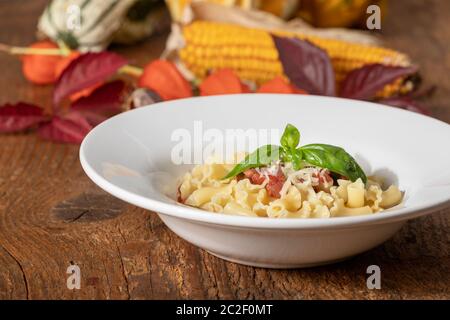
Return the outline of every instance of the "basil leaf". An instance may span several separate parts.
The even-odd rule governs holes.
[[[291,162],[293,166],[294,170],[300,170],[303,166],[303,162],[302,160],[303,154],[302,150],[298,149],[297,149],[292,153],[292,157]]]
[[[290,124],[287,124],[287,125],[280,140],[281,144],[281,146],[288,150],[294,150],[298,145],[300,141],[300,134],[298,129],[294,126]]]
[[[282,162],[287,163],[285,162],[290,162],[291,158],[291,155],[290,151],[282,147],[280,147],[279,153],[279,157]]]
[[[280,151],[280,159],[285,163],[291,163],[294,170],[300,170],[303,166],[302,155],[302,151],[299,149],[297,149],[286,151],[283,147]]]
[[[279,160],[280,156],[280,147],[273,145],[266,145],[259,148],[252,153],[246,156],[244,160],[238,164],[224,177],[222,179],[232,178],[241,173],[251,168],[255,168],[260,167],[271,164],[273,162]]]
[[[356,181],[360,177],[365,184],[367,182],[367,178],[365,174],[353,157],[342,148],[336,146],[324,144],[310,144],[301,147],[302,155],[303,160],[313,165],[328,169],[333,172],[340,174],[348,178],[352,181]]]

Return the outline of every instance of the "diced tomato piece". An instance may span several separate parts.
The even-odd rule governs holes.
[[[265,181],[265,177],[259,173],[254,169],[249,169],[244,172],[245,177],[249,179],[252,184],[261,184]]]
[[[283,186],[286,179],[282,171],[279,169],[276,175],[267,175],[269,180],[265,187],[269,195],[270,196],[276,198],[280,198],[280,192]],[[253,184],[263,184],[266,179],[266,177],[254,169],[249,169],[244,172],[245,177],[249,179]]]
[[[285,176],[281,170],[279,170],[276,176],[270,175],[269,176],[269,181],[267,185],[266,184],[266,189],[269,195],[270,196],[276,198],[280,198],[280,192],[286,180]]]
[[[319,179],[319,183],[331,183],[333,182],[333,178],[331,176],[328,171],[323,170],[318,174],[319,173],[314,173],[313,176],[314,177]]]
[[[328,191],[331,186],[333,185],[334,181],[329,171],[327,170],[321,170],[317,173],[313,173],[312,175],[313,177],[318,179],[319,183],[318,185],[313,188],[317,191],[316,192],[323,190]]]

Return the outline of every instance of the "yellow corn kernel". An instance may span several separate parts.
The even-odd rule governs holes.
[[[248,28],[236,25],[205,21],[196,21],[183,27],[183,33],[185,45],[179,52],[180,60],[198,77],[204,77],[211,69],[226,68],[232,68],[245,80],[250,80],[260,84],[279,75],[285,76],[277,51],[270,33],[265,30]],[[397,51],[385,48],[366,45],[298,33],[272,31],[275,35],[283,36],[296,37],[303,40],[307,40],[326,51],[330,57],[336,76],[336,81],[338,85],[343,81],[348,73],[367,64],[378,63],[395,66],[407,66],[411,65],[409,58],[405,55]],[[380,96],[389,96],[405,89],[402,79],[399,79],[379,93]]]

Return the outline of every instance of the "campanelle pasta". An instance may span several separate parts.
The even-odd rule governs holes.
[[[234,158],[236,165],[223,164],[216,158],[211,158],[206,164],[197,166],[184,176],[179,187],[179,201],[187,205],[218,213],[247,216],[277,218],[324,218],[373,214],[394,206],[402,201],[402,193],[394,184],[383,190],[378,180],[368,178],[354,158],[341,147],[327,144],[311,144],[300,146],[300,133],[295,126],[288,123],[280,140],[280,145],[264,145],[249,154],[236,154]]]
[[[222,179],[234,166],[226,164],[211,163],[197,166],[183,176],[179,189],[179,198],[181,202],[187,205],[218,213],[247,216],[277,218],[324,218],[373,214],[401,203],[402,193],[397,186],[391,185],[385,191],[376,180],[369,178],[365,184],[360,177],[354,182],[347,179],[334,179],[328,170],[312,166],[307,166],[299,170],[294,170],[290,165],[257,169],[247,170],[242,174],[232,178]],[[273,193],[274,180],[280,186],[278,193]],[[277,181],[274,177],[280,177]]]

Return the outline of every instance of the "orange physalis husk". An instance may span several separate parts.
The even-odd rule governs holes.
[[[64,57],[57,55],[47,55],[31,54],[27,54],[22,56],[22,70],[24,75],[26,79],[33,83],[38,84],[49,84],[54,83],[57,79],[55,72],[55,67],[58,63]],[[50,41],[40,41],[32,44],[29,48],[52,49],[57,49],[58,47],[56,44]]]
[[[243,84],[237,75],[233,70],[229,69],[221,69],[216,71],[211,74],[201,83],[199,87],[200,91],[200,95],[204,96],[213,95],[228,94],[249,93],[250,91],[247,85]]]
[[[280,76],[278,76],[273,79],[261,85],[256,92],[259,93],[274,93],[297,94],[307,94],[307,92],[301,89],[296,88],[296,87],[288,82],[283,78]]]
[[[187,81],[172,62],[161,59],[153,61],[145,66],[143,72],[138,81],[139,87],[147,88],[154,91],[164,100],[170,100],[190,97],[193,96],[192,89],[189,82]]]

